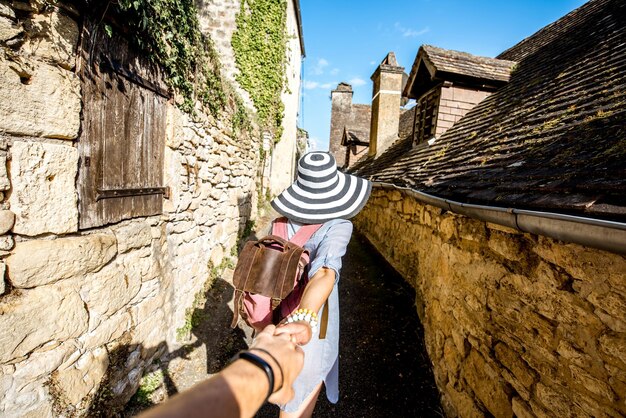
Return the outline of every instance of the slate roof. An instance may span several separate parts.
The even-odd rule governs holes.
[[[508,82],[511,69],[517,63],[508,60],[477,56],[464,52],[444,49],[429,45],[422,45],[419,49],[405,88],[403,94],[408,97],[417,98],[432,87],[431,82],[442,81],[464,81],[468,84],[475,84],[492,88],[496,88]],[[418,72],[427,72],[429,73],[418,76]],[[420,84],[427,84],[421,87]]]
[[[412,149],[409,137],[399,141],[377,160],[365,159],[349,171],[374,180],[404,186],[442,197],[462,202],[566,213],[626,222],[626,3],[622,0],[594,0],[549,26],[550,31],[542,30],[509,50],[508,54],[521,57],[507,84],[480,103],[432,145],[422,144]]]

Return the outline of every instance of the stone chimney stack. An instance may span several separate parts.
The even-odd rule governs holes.
[[[369,150],[369,156],[379,157],[398,137],[398,131],[400,115],[401,96],[404,67],[398,66],[394,52],[390,52],[385,58],[370,78],[373,82],[373,92]]]
[[[344,128],[350,122],[352,107],[352,101],[353,91],[351,85],[343,82],[338,84],[337,88],[331,92],[331,100],[332,104],[331,113],[331,119],[329,143],[329,152],[335,157],[338,167],[343,167],[345,163],[345,149],[341,146],[341,142]]]

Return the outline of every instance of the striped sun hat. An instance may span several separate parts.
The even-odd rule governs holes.
[[[371,190],[371,183],[367,180],[338,171],[334,157],[326,152],[315,151],[305,154],[298,163],[298,175],[296,181],[279,195],[271,203],[273,208],[278,212],[289,219],[309,224],[316,223],[323,223],[332,219],[348,219],[354,216],[363,208],[369,197]]]

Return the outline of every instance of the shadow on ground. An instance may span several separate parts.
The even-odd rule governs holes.
[[[423,331],[415,308],[415,291],[388,264],[364,238],[355,233],[344,258],[339,290],[341,307],[340,354],[340,396],[338,404],[330,404],[322,391],[313,417],[443,417],[438,393],[423,340]],[[161,364],[168,380],[161,390],[165,391],[163,398],[189,387],[221,369],[238,350],[245,348],[247,339],[242,330],[229,328],[233,313],[228,304],[234,291],[228,280],[218,279],[208,292],[205,307],[195,313],[200,320],[193,330],[192,342],[166,357]],[[278,417],[278,407],[266,404],[257,414],[257,418]],[[126,410],[126,417],[138,413],[142,408],[131,407]]]
[[[333,406],[322,391],[313,417],[444,417],[423,338],[423,331],[415,306],[415,291],[404,280],[376,251],[363,237],[355,233],[344,256],[339,289],[340,309],[340,369],[339,373],[340,395],[339,402]],[[267,404],[257,414],[258,418],[277,417],[278,408]]]

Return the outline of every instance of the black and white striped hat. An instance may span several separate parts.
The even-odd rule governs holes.
[[[316,223],[323,223],[332,219],[348,219],[354,216],[363,208],[369,197],[371,190],[371,183],[367,180],[338,171],[334,157],[326,152],[315,151],[305,154],[298,163],[298,176],[295,182],[274,199],[271,203],[273,208],[278,212],[289,219],[309,224]]]

